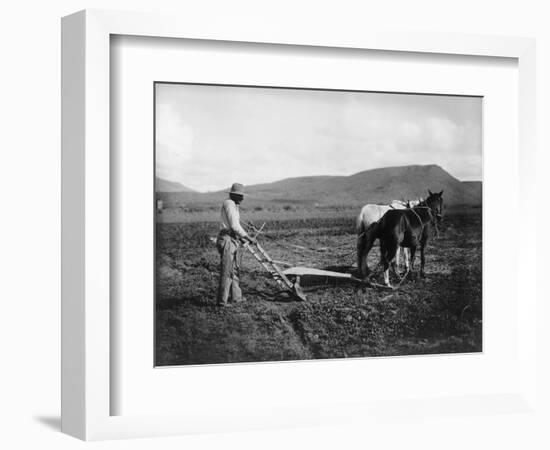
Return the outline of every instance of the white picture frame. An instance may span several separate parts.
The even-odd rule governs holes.
[[[246,411],[236,414],[235,420],[222,420],[222,415],[197,414],[191,409],[178,414],[111,415],[111,395],[113,388],[110,377],[110,337],[113,325],[110,319],[110,272],[111,242],[110,179],[117,176],[110,171],[110,36],[118,35],[177,38],[264,44],[280,44],[339,49],[364,49],[386,51],[512,58],[518,60],[519,92],[519,197],[524,199],[519,207],[523,218],[534,222],[535,124],[535,46],[533,39],[428,33],[424,34],[355,30],[335,34],[312,27],[280,29],[275,26],[257,22],[234,28],[231,23],[207,24],[195,21],[192,16],[182,16],[89,10],[64,17],[62,24],[62,277],[62,431],[84,440],[157,436],[190,433],[302,425],[371,418],[379,414],[391,417],[395,400],[324,405],[305,405],[301,408],[275,407],[270,411]],[[536,408],[536,291],[534,286],[523,289],[517,321],[521,367],[515,391],[489,396],[473,395],[462,398],[410,399],[401,404],[398,415],[415,414],[423,408],[437,409],[437,415],[495,413],[505,408],[520,412]],[[536,261],[535,240],[517,249],[519,260]],[[518,280],[528,280],[536,268],[518,267]],[[248,420],[237,420],[240,414]]]

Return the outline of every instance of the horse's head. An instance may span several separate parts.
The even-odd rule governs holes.
[[[442,199],[443,190],[438,193],[432,193],[429,189],[428,191],[429,195],[425,201],[425,203],[430,209],[437,223],[441,223],[443,215],[443,197]]]

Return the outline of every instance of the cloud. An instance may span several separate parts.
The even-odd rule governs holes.
[[[480,98],[277,89],[157,84],[157,175],[199,190],[217,190],[228,186],[234,181],[250,184],[263,183],[289,177],[311,175],[347,175],[372,168],[393,165],[437,163],[459,178],[481,179],[481,102]]]
[[[459,128],[456,123],[444,117],[431,117],[426,120],[425,130],[428,138],[427,143],[433,148],[443,152],[448,152],[449,150],[453,150],[459,139]]]
[[[193,146],[193,129],[183,121],[173,105],[157,105],[156,114],[156,165],[157,175],[163,178],[175,181],[180,181],[185,183],[186,179],[183,173],[186,167],[192,162],[194,157]]]

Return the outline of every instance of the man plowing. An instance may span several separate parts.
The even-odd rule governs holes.
[[[248,235],[241,225],[239,207],[244,198],[244,186],[239,183],[234,183],[228,192],[229,198],[225,199],[222,205],[220,221],[220,229],[216,243],[221,258],[220,267],[220,276],[217,300],[218,305],[223,306],[227,306],[230,299],[234,304],[245,300],[242,295],[239,283],[239,273],[242,257],[241,242],[246,242],[255,243],[255,238]]]

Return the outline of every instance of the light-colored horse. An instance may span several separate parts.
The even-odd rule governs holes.
[[[417,205],[423,200],[421,199],[407,201],[393,200],[389,205],[369,204],[365,205],[358,216],[356,224],[358,236],[357,239],[357,262],[360,275],[364,277],[368,275],[368,268],[365,254],[364,253],[367,243],[370,238],[369,233],[370,228],[373,224],[378,222],[387,211],[391,209],[406,209]],[[403,254],[407,271],[409,268],[409,252],[407,248],[403,248]],[[399,248],[396,255],[396,265],[399,267],[400,253]]]

